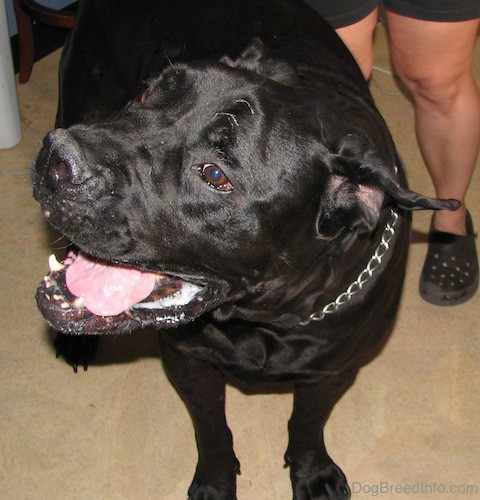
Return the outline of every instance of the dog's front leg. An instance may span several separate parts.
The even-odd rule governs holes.
[[[328,455],[324,444],[323,429],[334,405],[354,380],[357,370],[347,372],[343,372],[339,374],[327,376],[315,382],[295,385],[294,394],[294,408],[289,424],[289,444],[285,457],[286,463],[290,468],[290,474],[292,483],[294,500],[344,500],[350,498],[350,490],[344,474]]]
[[[167,375],[187,406],[193,422],[198,450],[198,462],[194,478],[188,492],[190,500],[232,500],[236,498],[236,476],[239,472],[239,463],[234,454],[232,435],[226,423],[225,410],[225,377],[220,370],[206,363],[187,356],[172,345],[167,338],[168,334],[159,334],[159,340],[162,358]]]

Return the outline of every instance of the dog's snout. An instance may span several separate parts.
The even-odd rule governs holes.
[[[60,156],[55,152],[50,156],[47,167],[47,172],[48,180],[52,186],[63,184],[78,184],[78,175],[76,175],[74,170],[70,161]]]
[[[45,172],[45,178],[52,188],[62,185],[75,185],[82,184],[88,178],[88,174],[82,165],[81,154],[79,147],[71,136],[68,131],[61,129],[57,129],[50,132],[44,139],[44,153],[43,157]]]

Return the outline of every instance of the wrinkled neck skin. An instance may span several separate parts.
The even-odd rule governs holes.
[[[243,320],[289,328],[296,327],[311,314],[336,299],[358,276],[374,252],[381,238],[390,209],[385,209],[375,230],[371,233],[359,235],[356,231],[344,231],[333,241],[324,242],[318,239],[308,244],[297,242],[288,245],[296,251],[290,253],[288,248],[278,254],[276,260],[270,263],[262,280],[247,287],[248,295],[234,303],[227,303],[213,313],[213,317],[221,323],[226,320]],[[387,254],[385,262],[390,258]],[[371,287],[370,282],[366,290]]]
[[[257,290],[230,304],[225,304],[212,313],[213,321],[199,321],[161,335],[189,355],[219,366],[226,372],[244,382],[273,381],[306,381],[332,373],[337,373],[349,366],[363,364],[363,359],[371,345],[379,342],[390,330],[400,298],[406,254],[402,252],[387,252],[378,270],[361,291],[346,304],[322,320],[302,324],[312,312],[316,312],[332,301],[354,281],[365,267],[381,238],[391,210],[385,208],[382,212],[379,223],[373,232],[360,237],[354,232],[343,234],[333,242],[299,246],[305,266],[297,266],[299,260],[288,263],[280,257],[265,274],[265,279],[257,284]],[[391,242],[392,248],[408,242],[409,228],[408,219],[401,213],[396,225],[396,233]],[[399,271],[399,279],[391,283],[391,274],[383,272],[387,266]],[[275,266],[282,267],[277,278],[273,278]],[[379,307],[384,314],[378,316]]]

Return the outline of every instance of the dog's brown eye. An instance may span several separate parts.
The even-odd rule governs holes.
[[[225,174],[220,168],[213,164],[204,164],[199,167],[199,173],[202,178],[208,185],[217,190],[225,192],[233,191],[233,187],[228,178]]]

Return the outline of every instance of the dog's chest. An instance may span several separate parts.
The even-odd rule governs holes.
[[[332,341],[316,334],[305,331],[298,333],[290,331],[280,331],[261,327],[251,328],[241,325],[230,326],[221,330],[211,324],[200,331],[185,336],[178,342],[177,347],[186,354],[218,366],[224,371],[244,381],[298,381],[318,376],[330,370],[329,361],[335,345]]]

